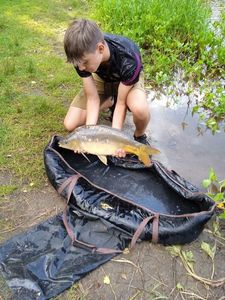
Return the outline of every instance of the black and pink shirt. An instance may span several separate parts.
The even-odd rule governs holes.
[[[139,75],[143,67],[141,59],[140,51],[137,45],[132,41],[122,36],[110,34],[104,34],[104,38],[109,48],[110,52],[110,58],[108,64],[100,65],[98,69],[95,73],[106,82],[121,82],[126,85],[132,85],[139,81]],[[84,71],[80,71],[78,67],[75,68],[80,77],[87,77],[91,75],[91,73]]]

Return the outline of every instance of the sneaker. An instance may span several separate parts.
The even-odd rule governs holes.
[[[138,142],[143,144],[151,146],[150,145],[150,144],[147,138],[147,135],[145,134],[142,135],[137,137],[134,135],[134,140]]]

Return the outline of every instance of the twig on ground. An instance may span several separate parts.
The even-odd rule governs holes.
[[[132,274],[131,279],[128,286],[128,292],[129,290],[131,285],[134,278],[134,273],[135,275],[136,269]]]
[[[136,292],[130,299],[129,297],[129,300],[133,300],[142,292],[140,291]]]
[[[113,259],[110,261],[122,263],[127,263],[132,265],[138,269],[140,269],[140,267],[136,265],[136,264],[131,261],[124,258],[120,258],[122,259]]]
[[[180,291],[180,294],[184,294],[189,295],[196,298],[193,299],[207,300],[205,298],[201,297],[201,296],[196,294],[192,292]]]
[[[3,234],[15,231],[16,230],[19,228],[27,227],[27,220],[24,221],[18,224],[15,224],[13,228],[12,227],[4,230],[0,231],[0,235]],[[32,226],[37,224],[36,220],[38,220],[44,216],[49,215],[55,210],[49,210],[51,211],[47,211],[41,214],[40,214],[32,219],[33,223],[29,224],[29,227],[33,227]],[[30,220],[35,214],[35,213],[32,215],[27,214],[22,216],[23,217],[27,217],[28,217],[28,215]]]
[[[117,300],[117,297],[115,292],[112,286],[111,282],[109,282],[109,285],[111,289],[114,296],[114,300]],[[105,274],[106,277],[107,275],[103,267],[100,269],[102,269],[104,274]]]

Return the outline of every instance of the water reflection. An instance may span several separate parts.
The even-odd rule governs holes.
[[[225,138],[224,133],[217,133],[214,135],[202,125],[199,122],[197,114],[192,117],[191,109],[188,109],[188,105],[183,103],[171,107],[167,107],[165,97],[159,100],[154,100],[150,103],[151,115],[151,121],[149,127],[149,134],[153,141],[154,145],[160,149],[161,154],[157,155],[157,159],[170,169],[173,169],[182,176],[187,179],[198,187],[202,189],[201,184],[202,180],[208,177],[208,173],[211,166],[214,168],[217,174],[220,179],[225,179]]]

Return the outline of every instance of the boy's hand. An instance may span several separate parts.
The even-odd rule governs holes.
[[[121,157],[121,158],[126,156],[126,152],[122,149],[117,149],[115,153],[116,158],[117,157]]]

